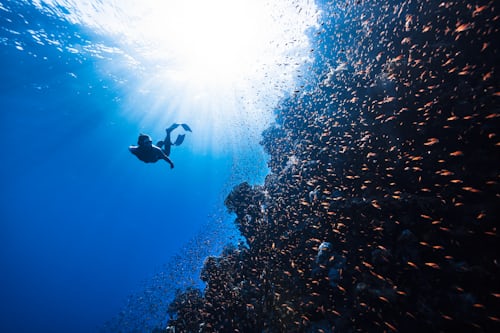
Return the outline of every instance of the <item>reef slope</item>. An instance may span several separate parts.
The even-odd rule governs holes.
[[[235,223],[247,243],[228,248],[220,256],[207,258],[201,276],[206,285],[204,293],[194,289],[180,292],[170,306],[170,328],[180,332],[460,332],[491,332],[499,330],[500,281],[497,226],[499,215],[499,114],[498,35],[499,14],[494,1],[456,2],[408,1],[382,5],[379,1],[348,2],[341,4],[326,3],[321,31],[316,34],[316,63],[311,84],[284,101],[276,110],[277,124],[263,132],[262,144],[269,155],[270,173],[262,186],[238,185],[225,200],[228,210],[236,214]]]

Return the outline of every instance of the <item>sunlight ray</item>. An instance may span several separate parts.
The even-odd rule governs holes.
[[[44,11],[55,14],[112,40],[128,56],[127,61],[120,62],[114,61],[111,65],[117,72],[126,71],[128,66],[134,66],[135,78],[128,81],[128,116],[139,121],[141,128],[161,134],[166,124],[175,121],[190,122],[197,133],[193,140],[194,149],[208,151],[219,151],[224,147],[238,147],[249,142],[257,145],[262,131],[272,120],[272,110],[280,98],[294,90],[299,72],[310,60],[310,49],[307,31],[317,26],[318,11],[313,2],[306,0],[285,1],[247,0],[214,0],[209,2],[201,0],[177,1],[144,0],[140,2],[131,0],[110,1],[36,0],[35,5]]]

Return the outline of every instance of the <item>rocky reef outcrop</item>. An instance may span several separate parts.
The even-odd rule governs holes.
[[[244,183],[234,188],[226,200],[227,209],[236,214],[235,222],[245,241],[237,246],[230,246],[218,257],[207,257],[201,277],[207,286],[203,293],[190,290],[178,294],[171,307],[170,331],[181,332],[495,332],[500,328],[500,270],[498,258],[499,185],[500,143],[498,134],[500,103],[497,37],[500,17],[496,3],[492,1],[457,2],[409,1],[391,3],[374,1],[348,1],[341,4],[325,3],[322,28],[316,35],[316,64],[311,84],[284,101],[276,110],[277,122],[263,133],[262,144],[269,155],[270,173],[261,187]]]

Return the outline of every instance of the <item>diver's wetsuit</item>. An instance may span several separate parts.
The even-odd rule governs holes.
[[[142,161],[146,163],[154,163],[161,159],[165,159],[165,155],[160,148],[154,145],[150,145],[152,146],[143,146],[129,147],[129,150]]]
[[[161,159],[165,160],[173,169],[174,165],[173,162],[169,158],[161,149],[161,148],[152,144],[151,138],[147,135],[141,134],[138,139],[138,146],[129,146],[130,152],[134,154],[137,158],[146,163],[154,163]]]

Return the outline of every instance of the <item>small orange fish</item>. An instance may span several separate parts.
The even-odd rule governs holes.
[[[373,266],[370,264],[364,261],[362,261],[362,264],[368,268],[371,269],[373,269]]]
[[[468,30],[472,27],[472,24],[468,23],[465,23],[460,25],[456,28],[455,32],[462,32]]]
[[[436,174],[438,174],[442,176],[450,176],[454,174],[454,173],[448,170],[439,170],[441,171],[437,171]]]
[[[463,156],[463,152],[461,151],[456,151],[451,153],[450,152],[450,156],[455,156],[453,157],[459,156]]]
[[[382,296],[378,296],[380,297],[378,298],[384,302],[389,303],[389,300],[386,298]]]
[[[462,187],[462,189],[473,193],[480,193],[481,191],[472,187]]]
[[[489,80],[491,78],[492,74],[492,72],[490,72],[486,73],[484,76],[483,74],[482,80],[485,81]]]
[[[433,145],[439,142],[439,139],[435,138],[429,138],[427,142],[425,143],[424,144],[424,145],[429,146]]]
[[[436,269],[440,269],[440,266],[438,264],[430,262],[424,263],[426,266]]]
[[[410,266],[416,269],[418,269],[418,266],[414,263],[410,261],[407,262],[408,266]]]
[[[473,12],[473,17],[477,15],[487,9],[489,7],[486,5],[484,5],[480,7],[476,6],[476,8]]]
[[[397,331],[397,328],[391,324],[385,321],[384,320],[384,324],[391,330],[395,332]]]

